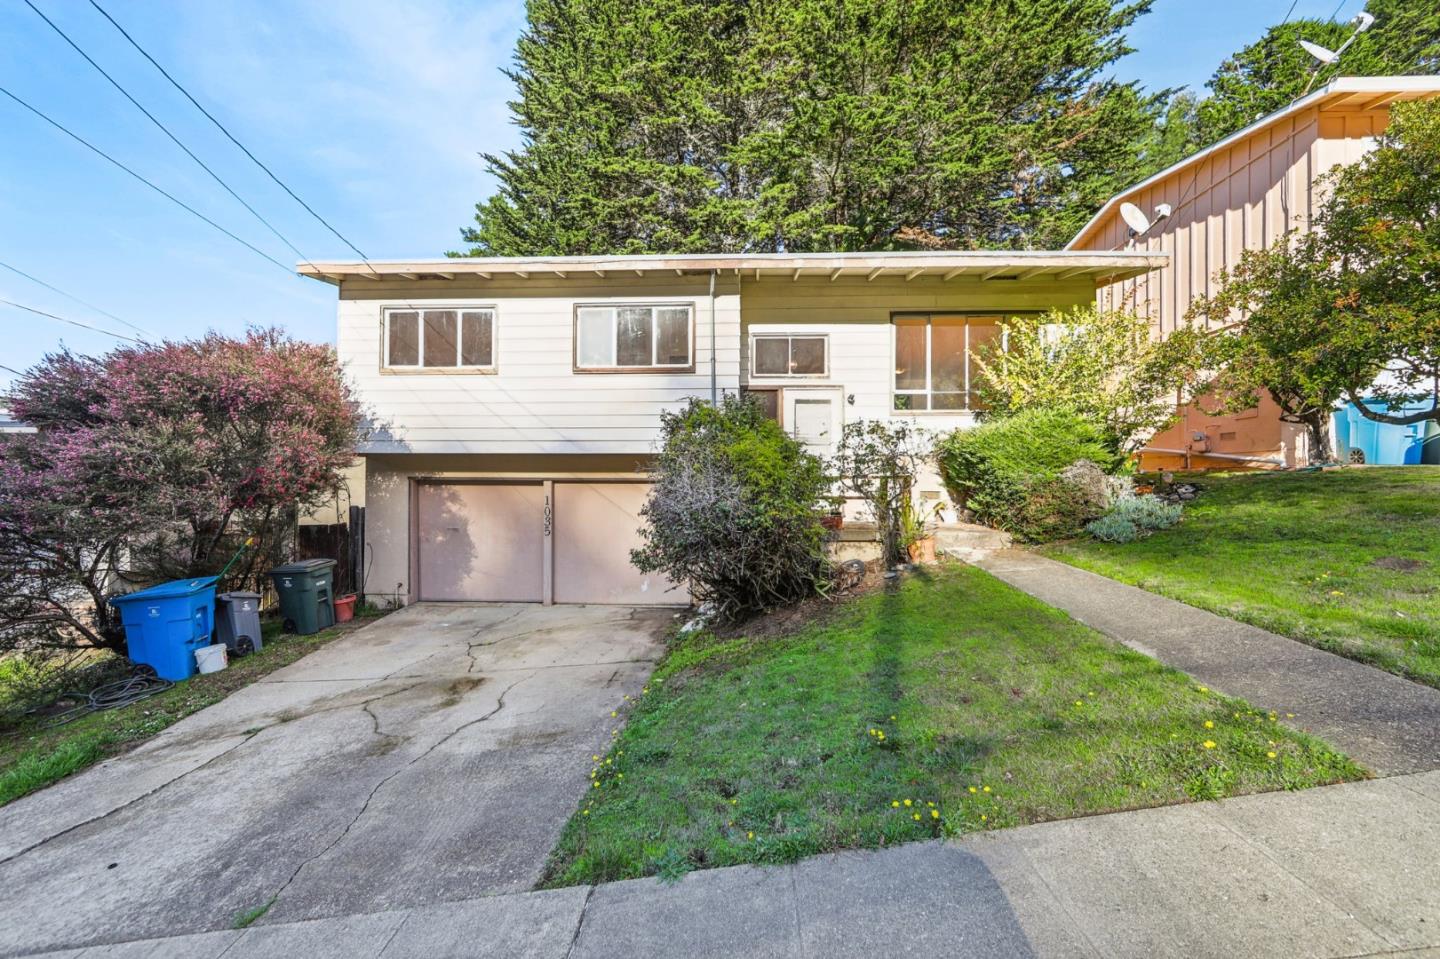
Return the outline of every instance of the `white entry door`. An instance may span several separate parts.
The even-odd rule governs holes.
[[[784,391],[785,415],[784,421],[790,434],[817,455],[832,455],[840,438],[843,419],[842,414],[843,392],[837,388],[796,389],[787,387]]]

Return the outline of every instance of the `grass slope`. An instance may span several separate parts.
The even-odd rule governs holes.
[[[1326,746],[1234,701],[1197,687],[1182,674],[1132,652],[974,568],[951,565],[908,579],[896,588],[851,601],[832,618],[780,639],[689,637],[677,641],[630,712],[609,753],[593,759],[593,783],[552,854],[545,883],[556,886],[751,862],[781,862],[845,847],[866,847],[1092,813],[1360,778],[1364,771]]]
[[[90,713],[62,726],[48,728],[33,718],[0,730],[0,806],[35,791],[109,757],[133,748],[171,725],[268,674],[291,663],[375,618],[369,617],[306,636],[279,635],[277,623],[267,623],[262,650],[242,659],[232,660],[228,668],[218,673],[199,675],[141,702],[109,711]]]
[[[1317,473],[1255,474],[1200,478],[1206,488],[1179,526],[1136,543],[1117,545],[1078,541],[1050,547],[1049,556],[1436,686],[1440,686],[1440,467],[1365,467]]]

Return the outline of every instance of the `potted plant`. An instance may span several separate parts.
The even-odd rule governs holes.
[[[913,504],[908,504],[901,514],[901,527],[902,541],[905,546],[911,562],[919,564],[933,564],[936,560],[936,543],[934,533],[939,513],[941,508],[939,504],[927,512],[916,509]]]
[[[842,529],[844,524],[843,507],[843,498],[838,496],[831,496],[826,498],[820,507],[821,511],[820,522],[823,528],[832,532]]]

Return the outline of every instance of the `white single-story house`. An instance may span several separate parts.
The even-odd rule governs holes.
[[[998,320],[1005,315],[1092,303],[1101,287],[1154,271],[1167,259],[1164,253],[1071,251],[709,255],[440,259],[409,262],[304,263],[299,270],[339,288],[338,352],[377,428],[358,452],[366,459],[366,537],[372,556],[365,588],[372,596],[414,600],[667,604],[683,599],[669,584],[629,565],[663,410],[678,410],[688,398],[742,392],[757,395],[784,427],[820,454],[831,452],[845,421],[905,417],[939,433],[974,422],[970,351],[998,335]],[[916,483],[921,499],[946,503],[939,477],[927,475]]]

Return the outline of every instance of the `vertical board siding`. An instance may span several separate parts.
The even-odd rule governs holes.
[[[1353,163],[1365,154],[1388,123],[1388,110],[1344,111],[1317,107],[1282,120],[1144,188],[1128,199],[1153,218],[1155,206],[1167,202],[1173,207],[1172,216],[1132,243],[1136,250],[1169,252],[1171,265],[1131,280],[1115,283],[1099,291],[1097,301],[1105,308],[1130,308],[1149,319],[1156,334],[1163,337],[1184,322],[1194,299],[1214,294],[1216,274],[1237,264],[1244,251],[1269,248],[1289,231],[1308,229],[1324,192],[1313,181],[1337,165]],[[1132,244],[1117,209],[1090,230],[1077,248],[1101,250],[1123,249]]]

